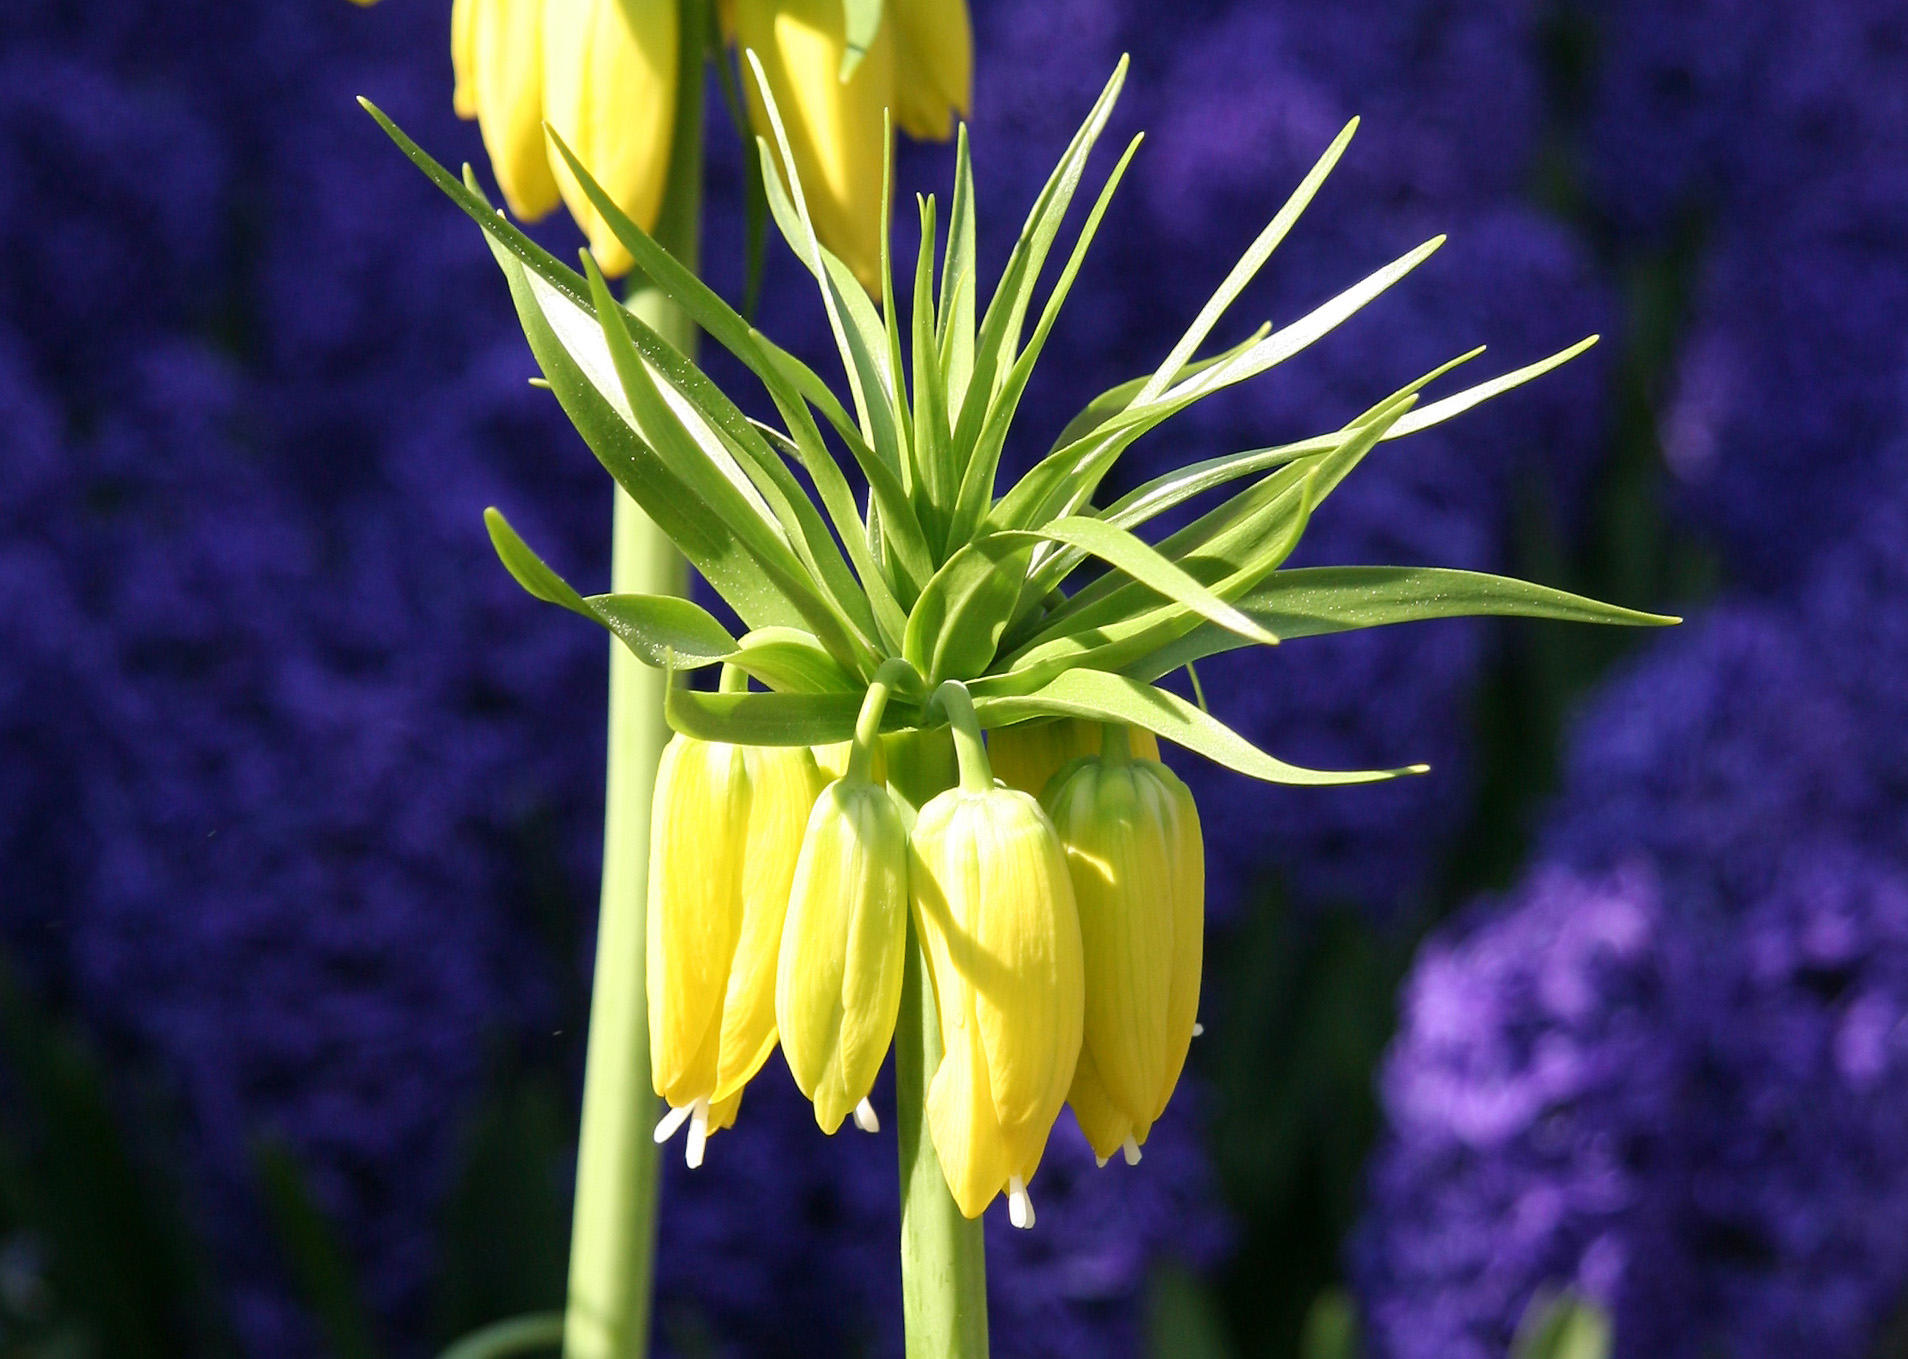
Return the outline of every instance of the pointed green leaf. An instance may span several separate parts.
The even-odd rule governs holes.
[[[1396,566],[1340,566],[1282,570],[1238,600],[1239,608],[1287,640],[1430,619],[1475,616],[1506,616],[1625,626],[1671,626],[1680,618],[1633,610],[1518,579],[1448,568]],[[1204,656],[1235,648],[1239,640],[1224,630],[1204,624],[1130,672],[1145,678],[1157,677]]]
[[[1138,727],[1249,776],[1276,783],[1319,786],[1367,783],[1426,771],[1429,766],[1417,765],[1382,771],[1318,771],[1291,765],[1263,752],[1225,724],[1174,694],[1132,678],[1080,668],[1066,673],[1030,695],[974,699],[983,727],[1004,726],[1038,717],[1065,716],[1124,723]]]
[[[1031,340],[1014,362],[988,410],[978,443],[971,453],[960,483],[960,495],[950,539],[956,543],[973,537],[993,505],[994,484],[1011,422],[1032,373],[1107,209],[1143,139],[1136,135],[1130,142],[1102,188],[1081,229],[1069,257],[1047,299]]]
[[[928,583],[909,616],[902,654],[925,676],[931,688],[946,679],[968,679],[983,673],[994,654],[1019,597],[1033,543],[987,537],[958,549]]]
[[[1017,352],[1022,325],[1045,259],[1083,174],[1087,160],[1112,111],[1127,73],[1128,59],[1123,55],[1107,84],[1037,198],[1007,263],[997,290],[984,315],[974,353],[974,371],[956,422],[955,446],[963,450],[976,446],[984,419]]]
[[[665,692],[664,716],[671,729],[695,739],[764,746],[817,745],[852,739],[864,694],[859,691],[828,694],[754,693],[706,693],[671,684]],[[883,720],[883,730],[899,730],[919,719],[915,706],[897,698],[891,701]]]
[[[999,535],[1012,538],[1031,537],[1066,545],[1104,561],[1144,588],[1238,634],[1243,640],[1275,646],[1280,639],[1220,599],[1202,583],[1133,534],[1096,518],[1071,516],[1032,530]]]
[[[957,128],[955,177],[940,284],[940,313],[936,321],[941,366],[946,378],[948,410],[957,411],[963,406],[972,374],[976,329],[976,297],[977,287],[974,180],[967,126],[964,122]]]
[[[1359,124],[1355,117],[1342,130],[1237,263],[1154,374],[1139,390],[1135,400],[1143,404],[1160,394],[1203,343],[1221,317],[1260,270],[1299,219],[1342,156]]]
[[[600,625],[621,639],[638,658],[653,666],[663,666],[671,655],[680,668],[694,668],[726,660],[739,646],[715,618],[689,600],[669,596],[615,595],[581,596],[521,539],[502,513],[493,506],[485,510],[485,524],[499,558],[522,587],[534,597],[565,608]]]
[[[1600,337],[1594,334],[1549,357],[1421,407],[1401,421],[1386,435],[1387,439],[1399,438],[1448,420],[1484,402],[1547,373],[1576,357],[1598,343]]]

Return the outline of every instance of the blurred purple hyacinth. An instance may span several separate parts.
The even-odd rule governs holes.
[[[1885,754],[1892,738],[1867,701],[1880,677],[1856,652],[1852,623],[1887,616],[1901,547],[1885,530],[1899,515],[1900,499],[1880,502],[1873,538],[1858,539],[1819,572],[1808,609],[1736,605],[1665,639],[1602,691],[1573,731],[1559,804],[1543,835],[1538,866],[1502,906],[1483,905],[1428,945],[1411,983],[1382,1089],[1390,1130],[1372,1171],[1369,1209],[1353,1255],[1381,1356],[1496,1354],[1539,1285],[1573,1283],[1614,1310],[1619,1355],[1864,1355],[1908,1282],[1908,1252],[1877,1229],[1908,1206],[1900,1133],[1908,1107],[1908,836]],[[1596,922],[1627,921],[1621,947]]]

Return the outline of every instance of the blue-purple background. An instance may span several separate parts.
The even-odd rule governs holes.
[[[1135,62],[1115,131],[1150,135],[1024,407],[1023,460],[1101,388],[1149,368],[1344,119],[1365,116],[1350,155],[1238,318],[1284,320],[1437,231],[1453,238],[1423,271],[1311,354],[1142,443],[1124,476],[1323,429],[1475,342],[1495,372],[1601,330],[1602,346],[1533,389],[1376,455],[1316,519],[1305,558],[1502,568],[1693,618],[1652,636],[1448,623],[1300,643],[1205,669],[1215,710],[1291,759],[1435,764],[1431,777],[1372,790],[1274,790],[1194,767],[1212,860],[1210,999],[1190,1081],[1137,1169],[1096,1172],[1063,1118],[1033,1234],[991,1233],[995,1349],[1003,1355],[1288,1353],[1317,1293],[1352,1287],[1374,1359],[1497,1357],[1539,1287],[1573,1284],[1612,1309],[1621,1356],[1904,1354],[1908,1242],[1908,518],[1908,13],[1891,0],[1642,2],[993,0],[977,5],[976,145],[985,255],[996,267],[1042,177],[1121,51]],[[478,513],[494,502],[580,581],[604,577],[608,482],[542,394],[479,234],[406,164],[350,99],[366,92],[445,161],[481,157],[474,131],[448,114],[447,3],[18,0],[0,15],[0,998],[0,1353],[40,1354],[78,1334],[110,1353],[419,1354],[482,1320],[559,1301],[600,807],[603,640],[521,594],[492,559]],[[822,1138],[776,1064],[699,1175],[668,1170],[658,1275],[661,1344],[681,1355],[896,1352],[894,1152],[886,1139]],[[735,142],[713,110],[707,267],[739,294],[742,235]],[[799,271],[772,252],[763,325],[811,348],[823,340]],[[909,184],[938,187],[946,151],[908,152]]]

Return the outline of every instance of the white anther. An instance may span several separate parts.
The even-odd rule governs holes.
[[[853,1110],[853,1119],[857,1127],[863,1132],[872,1134],[880,1132],[880,1121],[868,1098],[863,1098]]]
[[[1125,1162],[1129,1167],[1139,1165],[1141,1158],[1141,1149],[1130,1133],[1125,1139],[1122,1145],[1122,1151]]]
[[[1203,1036],[1205,1029],[1203,1023],[1195,1022],[1192,1028],[1192,1037],[1198,1037]]]
[[[699,1168],[703,1161],[708,1132],[709,1102],[706,1097],[697,1099],[693,1105],[685,1151],[685,1162],[690,1169]]]
[[[671,1107],[654,1130],[654,1141],[659,1145],[665,1143],[690,1118],[692,1106]]]
[[[1031,1229],[1035,1224],[1035,1215],[1032,1203],[1021,1177],[1013,1175],[1009,1182],[1009,1215],[1011,1224],[1018,1229]]]

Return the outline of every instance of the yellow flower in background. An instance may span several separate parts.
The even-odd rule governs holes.
[[[929,1130],[951,1192],[963,1215],[976,1218],[996,1195],[1007,1192],[1014,1226],[1031,1227],[1034,1213],[1027,1190],[1074,1075],[1082,1034],[1084,971],[1080,934],[1066,860],[1052,823],[1034,798],[1017,790],[956,788],[933,797],[922,809],[912,835],[909,881],[915,919],[930,960],[944,1054],[930,1080],[927,1101]]]
[[[454,82],[453,105],[460,116],[477,120],[499,187],[511,212],[526,221],[541,218],[555,207],[560,198],[541,127],[544,116],[544,65],[541,59],[543,0],[454,0],[451,21]]]
[[[1064,847],[1078,911],[1086,978],[1083,1047],[1068,1100],[1102,1165],[1118,1149],[1134,1164],[1154,1122],[1167,1105],[1184,1065],[1195,1027],[1202,958],[1204,902],[1203,847],[1196,809],[1188,788],[1156,760],[1133,758],[1123,727],[1111,727],[1103,754],[1078,760],[1052,781],[1042,799]]]
[[[832,1135],[851,1110],[865,1131],[879,1127],[866,1101],[892,1039],[900,1002],[908,905],[908,837],[900,812],[885,788],[867,776],[850,774],[824,789],[810,815],[792,885],[776,980],[776,1014],[783,1052],[798,1086],[813,1102],[818,1126]]]
[[[885,153],[884,110],[895,93],[894,25],[885,17],[874,40],[848,80],[839,78],[847,45],[844,0],[734,0],[735,37],[740,49],[756,53],[787,134],[799,183],[818,236],[871,292],[879,289],[881,242],[885,226],[880,213]],[[744,83],[750,119],[757,133],[781,156],[757,82],[745,72]]]
[[[700,741],[676,735],[666,747],[659,766],[653,803],[647,932],[647,989],[653,1084],[672,1110],[656,1131],[659,1141],[689,1122],[688,1163],[699,1164],[705,1135],[732,1120],[742,1087],[760,1068],[775,1045],[775,975],[791,884],[809,814],[821,787],[820,773],[805,747],[761,748]]]
[[[954,117],[965,117],[971,109],[972,63],[971,27],[965,0],[887,0],[886,15],[895,28],[896,85],[893,103],[896,126],[916,139],[945,140],[952,135]]]
[[[678,83],[680,30],[678,0],[543,0],[542,53],[545,119],[622,211],[648,230],[657,224],[668,173]],[[587,236],[599,266],[610,276],[626,272],[633,261],[588,200],[559,155],[554,157],[555,180],[565,202]]]
[[[1050,721],[1027,723],[992,730],[987,735],[988,754],[995,775],[1008,786],[1040,797],[1055,774],[1078,758],[1101,753],[1105,724],[1073,718],[1063,718]],[[1137,757],[1156,761],[1160,758],[1157,738],[1149,731],[1130,727],[1127,731],[1130,751]]]
[[[605,274],[621,274],[632,263],[545,138],[546,120],[626,213],[648,229],[655,226],[667,178],[678,76],[679,6],[676,0],[452,0],[453,108],[460,117],[477,119],[496,179],[513,215],[535,221],[564,201],[586,234]]]

